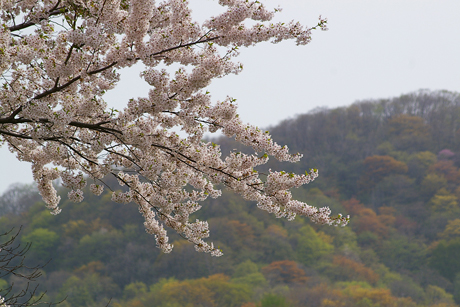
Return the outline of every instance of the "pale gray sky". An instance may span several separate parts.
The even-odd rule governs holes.
[[[311,26],[315,25],[319,15],[327,17],[330,30],[326,32],[314,31],[312,42],[306,46],[295,46],[292,40],[276,45],[266,43],[255,47],[242,49],[239,61],[244,63],[244,71],[239,75],[216,80],[209,89],[214,99],[223,99],[228,95],[237,99],[240,117],[245,121],[263,127],[274,125],[283,119],[307,112],[316,107],[335,107],[348,105],[358,100],[370,98],[389,98],[424,88],[434,90],[443,89],[460,92],[460,1],[455,0],[269,0],[264,2],[269,7],[281,6],[284,10],[275,19],[286,21],[294,19]],[[137,75],[141,69],[135,67],[122,72],[122,79],[117,89],[107,94],[106,99],[112,107],[122,108],[129,98],[145,96],[149,88]],[[32,182],[30,164],[18,162],[4,146],[0,151],[0,158],[3,164],[0,180],[0,194],[13,182]],[[201,21],[219,8],[214,0],[191,0],[196,20]]]

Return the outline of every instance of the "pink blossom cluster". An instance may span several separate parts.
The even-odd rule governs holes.
[[[60,178],[63,186],[69,188],[68,199],[78,203],[84,199],[84,189],[90,181],[90,191],[98,196],[103,192],[106,176],[114,176],[123,190],[113,189],[112,201],[136,204],[144,218],[147,232],[155,236],[159,248],[168,253],[172,249],[165,226],[169,227],[194,244],[197,250],[219,256],[223,252],[203,240],[210,236],[207,221],[191,221],[191,215],[202,207],[198,204],[209,197],[218,198],[222,192],[215,186],[222,184],[247,199],[257,201],[259,208],[291,220],[297,215],[307,216],[314,222],[335,225],[346,225],[349,217],[331,217],[329,208],[316,208],[292,199],[290,190],[314,180],[318,174],[315,169],[304,175],[272,171],[262,180],[256,167],[267,163],[271,156],[280,161],[297,162],[303,155],[290,153],[288,148],[273,141],[269,133],[240,120],[234,98],[229,97],[223,101],[213,102],[206,88],[214,79],[241,72],[242,64],[235,61],[241,47],[265,41],[278,42],[292,38],[300,45],[310,43],[312,30],[318,28],[325,30],[327,21],[323,18],[311,29],[296,22],[272,23],[273,15],[281,9],[269,10],[259,1],[241,0],[219,0],[226,10],[201,24],[192,20],[192,13],[186,0],[166,0],[162,2],[151,0],[0,0],[0,71],[2,78],[0,93],[0,138],[20,160],[31,162],[33,175],[42,196],[53,214],[59,213],[59,197],[51,182]],[[117,70],[141,63],[147,68],[139,76],[152,87],[147,97],[131,98],[124,109],[119,111],[108,107],[103,95],[115,87],[120,79]],[[252,148],[255,154],[233,152],[223,159],[219,145],[203,141],[204,133],[218,131]],[[163,64],[179,68],[175,71],[158,68]],[[183,132],[182,136],[176,133],[178,128]]]

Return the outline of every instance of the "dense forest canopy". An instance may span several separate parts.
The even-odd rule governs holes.
[[[348,107],[318,110],[289,119],[269,129],[274,139],[305,155],[304,159],[289,166],[270,160],[266,167],[284,167],[289,171],[298,172],[311,168],[319,168],[319,177],[315,182],[293,191],[294,196],[315,206],[328,206],[335,211],[352,215],[348,227],[329,227],[313,224],[301,217],[289,222],[258,210],[255,203],[246,201],[227,191],[217,200],[206,200],[205,209],[194,213],[191,218],[208,219],[212,234],[211,238],[225,253],[224,257],[216,258],[194,252],[193,246],[178,235],[170,236],[176,249],[170,254],[162,254],[155,246],[154,239],[146,234],[142,226],[142,218],[134,205],[113,203],[109,194],[87,197],[80,205],[65,201],[61,215],[51,216],[40,201],[33,186],[12,186],[0,199],[0,231],[23,224],[21,242],[32,242],[32,259],[44,263],[53,258],[45,268],[39,289],[48,291],[45,297],[46,301],[56,301],[67,296],[64,307],[103,306],[111,297],[113,306],[143,307],[154,306],[232,306],[387,307],[454,307],[460,304],[460,166],[460,95],[452,92],[423,90],[396,98],[358,102]],[[242,152],[250,150],[222,137],[220,143],[224,154],[236,148]],[[17,281],[13,278],[0,280],[0,289]]]

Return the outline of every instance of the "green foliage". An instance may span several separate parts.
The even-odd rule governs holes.
[[[249,274],[258,273],[259,271],[257,264],[251,261],[251,260],[247,260],[241,263],[236,266],[233,274],[233,278],[243,277],[249,275]]]
[[[425,301],[425,296],[424,289],[411,278],[407,276],[402,275],[400,280],[395,280],[391,282],[388,286],[394,296],[399,297],[409,297],[415,301],[420,302]]]
[[[376,234],[370,231],[363,231],[358,235],[357,240],[360,245],[364,247],[372,246],[376,246],[379,241],[379,236]]]
[[[70,220],[69,222],[62,225],[63,230],[66,235],[75,238],[80,238],[86,235],[91,234],[92,230],[87,223],[83,220]]]
[[[428,306],[438,304],[448,304],[452,305],[454,304],[453,295],[449,293],[448,293],[443,289],[439,287],[431,285],[430,285],[425,289],[426,295],[425,294],[426,299],[425,304]]]
[[[247,274],[247,275],[235,278],[232,279],[232,282],[236,284],[246,285],[251,289],[253,289],[257,287],[263,287],[267,285],[268,285],[268,283],[266,279],[262,273],[258,272],[254,272],[254,273]]]
[[[37,260],[45,263],[52,258],[53,253],[52,252],[56,246],[59,240],[59,236],[56,232],[43,228],[37,228],[32,231],[28,234],[23,236],[21,240],[23,244],[32,243],[30,251],[34,256]]]
[[[458,200],[456,196],[451,193],[445,188],[440,188],[436,193],[431,199],[430,201],[431,209],[436,212],[446,212],[453,213],[458,210]]]
[[[288,234],[286,230],[282,227],[276,224],[272,224],[266,228],[265,232],[260,236],[260,242],[263,253],[261,260],[265,262],[270,262],[276,260],[285,260],[291,258],[294,253],[295,248],[288,240]]]
[[[333,246],[330,244],[322,240],[311,226],[307,225],[299,229],[297,233],[291,236],[291,240],[295,242],[296,248],[295,248],[297,260],[301,263],[307,266],[313,266],[320,260],[325,256],[329,254],[333,251]]]
[[[39,228],[48,228],[52,223],[56,221],[56,219],[51,215],[49,211],[42,208],[42,211],[35,214],[33,216],[30,226],[32,229]]]
[[[119,247],[123,243],[122,239],[123,239],[122,235],[120,231],[116,230],[109,231],[105,229],[101,229],[98,231],[96,231],[89,235],[86,235],[81,238],[78,245],[75,250],[72,258],[67,260],[74,265],[81,265],[89,262],[98,260],[102,261],[108,257],[110,257],[111,253]]]
[[[67,297],[66,300],[72,307],[89,306],[103,304],[109,302],[109,299],[121,291],[118,287],[110,278],[101,276],[98,274],[92,273],[86,274],[81,278],[74,275],[67,279],[60,290],[60,297]]]
[[[426,195],[430,197],[443,187],[447,186],[447,180],[442,175],[438,175],[434,173],[428,173],[424,178],[421,184],[421,192],[425,195]]]
[[[71,306],[86,306],[90,305],[94,303],[89,290],[84,284],[81,279],[75,276],[72,276],[64,283],[61,289],[61,296],[66,297],[67,303]]]
[[[390,270],[389,268],[382,264],[377,264],[379,265],[375,265],[375,269],[376,273],[380,275],[379,283],[384,287],[388,287],[394,283],[394,282],[398,282],[403,280],[403,278],[400,274]]]
[[[443,276],[452,281],[454,281],[456,274],[460,272],[460,263],[459,259],[460,251],[460,238],[459,238],[448,241],[441,240],[433,251],[432,256],[430,260],[430,266],[437,270]]]
[[[397,149],[412,152],[427,149],[430,142],[430,128],[422,118],[418,116],[414,116],[406,114],[399,114],[389,119],[387,131],[390,141]]]
[[[458,217],[457,219],[449,221],[446,226],[443,232],[441,233],[439,233],[439,237],[446,240],[453,239],[460,237],[460,220]]]
[[[321,231],[333,238],[332,244],[336,250],[342,251],[346,250],[347,251],[358,251],[359,249],[358,245],[357,236],[355,232],[353,231],[351,227],[334,227],[322,226]]]
[[[437,162],[437,158],[434,153],[427,151],[423,151],[425,152],[420,152],[412,154],[409,158],[408,165],[410,176],[419,180],[424,177],[425,173],[430,166]]]
[[[460,304],[460,273],[457,273],[455,276],[454,282],[453,285],[454,286],[453,297],[454,301],[458,304]]]
[[[132,299],[138,296],[145,294],[148,290],[147,285],[146,285],[142,282],[134,282],[125,286],[124,290],[123,291],[123,299]]]
[[[2,290],[6,290],[9,286],[8,282],[4,279],[0,279],[0,291]]]
[[[268,293],[264,295],[260,301],[260,307],[288,307],[290,306],[287,301],[285,297],[272,293]]]
[[[406,237],[397,235],[383,242],[378,250],[378,253],[383,263],[392,269],[397,270],[405,269],[406,270],[414,271],[418,270],[426,264],[426,258],[427,248],[423,243],[410,240]]]

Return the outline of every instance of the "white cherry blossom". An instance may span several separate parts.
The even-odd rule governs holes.
[[[51,181],[61,178],[64,187],[69,188],[68,198],[76,203],[84,200],[83,189],[90,182],[90,191],[98,196],[102,193],[106,176],[115,176],[121,188],[111,187],[113,202],[135,203],[144,217],[146,230],[155,236],[158,245],[165,253],[172,250],[165,227],[169,227],[194,244],[197,251],[208,252],[215,256],[223,254],[219,249],[204,241],[209,235],[208,223],[204,221],[190,221],[190,214],[202,208],[198,203],[209,197],[218,198],[222,192],[215,186],[222,184],[248,200],[257,202],[259,208],[291,220],[297,215],[307,216],[314,222],[333,225],[346,225],[348,217],[331,217],[329,208],[316,208],[293,199],[289,190],[311,182],[319,175],[315,169],[300,175],[271,170],[266,177],[260,177],[257,168],[272,157],[280,161],[297,162],[303,155],[290,153],[288,147],[276,144],[268,133],[240,120],[234,100],[229,97],[223,101],[213,101],[206,89],[213,79],[240,72],[243,65],[235,60],[241,47],[265,41],[278,42],[292,38],[299,45],[310,43],[313,29],[327,30],[326,19],[320,17],[318,24],[308,29],[297,22],[273,23],[272,18],[279,9],[269,10],[260,1],[238,0],[219,0],[226,10],[202,23],[194,22],[187,0],[166,0],[162,2],[151,0],[1,0],[0,5],[0,69],[2,80],[0,95],[0,139],[20,160],[32,162],[32,172],[40,193],[52,213],[59,214],[59,199]],[[120,78],[117,70],[141,63],[147,67],[140,77],[152,87],[147,97],[133,97],[120,111],[109,109],[103,95],[116,86]],[[218,131],[253,149],[256,153],[251,155],[234,152],[223,159],[219,145],[203,141],[204,133]],[[174,71],[159,68],[174,63],[181,67]],[[185,136],[180,136],[173,130],[179,128]]]

